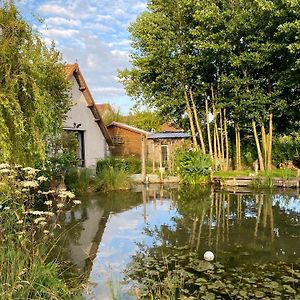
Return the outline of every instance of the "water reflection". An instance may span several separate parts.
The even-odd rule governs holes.
[[[201,258],[204,251],[209,249],[215,253],[216,259],[226,265],[233,266],[258,262],[293,261],[300,258],[299,249],[300,203],[298,194],[263,193],[249,194],[216,191],[211,187],[174,187],[150,186],[131,191],[92,195],[82,199],[83,205],[65,214],[65,229],[67,233],[64,246],[67,254],[77,266],[88,274],[92,283],[91,294],[85,296],[90,299],[111,299],[111,295],[120,293],[123,299],[135,299],[128,294],[132,284],[118,284],[123,278],[122,272],[132,260],[132,256],[136,254],[142,248],[154,251],[166,251],[171,247],[177,247],[188,246],[189,251],[197,252]]]

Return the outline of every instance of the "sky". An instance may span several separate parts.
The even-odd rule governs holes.
[[[59,51],[62,53],[64,62],[71,64],[77,62],[96,103],[110,103],[124,114],[128,113],[129,109],[133,104],[123,88],[122,84],[118,82],[117,75],[117,70],[130,67],[130,63],[129,54],[131,50],[130,43],[130,37],[127,29],[129,24],[134,21],[139,14],[146,9],[146,0],[56,0],[52,1],[36,0],[20,0],[15,2],[20,10],[23,18],[39,31],[47,44],[51,44],[52,39],[54,41]],[[42,23],[37,22],[37,17],[43,19]]]

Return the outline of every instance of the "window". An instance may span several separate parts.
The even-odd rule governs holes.
[[[123,137],[119,136],[114,136],[116,137],[112,137],[112,140],[115,145],[124,144],[124,140]]]

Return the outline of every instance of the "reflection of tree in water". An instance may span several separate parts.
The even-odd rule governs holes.
[[[176,294],[176,289],[180,287],[184,295],[203,295],[210,292],[214,295],[218,295],[223,299],[235,299],[236,296],[255,299],[267,296],[280,299],[287,299],[299,291],[299,254],[296,262],[299,239],[295,232],[294,220],[298,213],[281,209],[271,194],[246,195],[217,192],[208,187],[190,187],[179,191],[177,199],[177,209],[180,215],[173,219],[175,226],[164,225],[158,228],[147,228],[147,233],[156,238],[157,243],[151,247],[140,246],[140,251],[136,256],[128,270],[129,277],[143,283],[147,292],[157,293],[165,297]],[[201,259],[204,251],[209,249],[213,251],[224,266],[219,263],[209,265]],[[253,284],[257,286],[256,295],[249,287]],[[264,286],[270,288],[268,293]],[[232,287],[236,285],[239,291]],[[239,278],[238,283],[234,278]]]

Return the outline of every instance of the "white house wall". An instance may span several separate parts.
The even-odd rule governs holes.
[[[86,100],[83,94],[80,90],[77,81],[73,75],[70,80],[72,83],[71,95],[73,100],[74,105],[71,109],[67,114],[67,118],[65,122],[65,128],[74,128],[74,123],[82,125],[77,129],[85,131],[84,132],[85,162],[85,167],[95,167],[97,160],[102,159],[106,157],[108,147],[105,139],[98,125],[95,121],[95,119],[90,108],[88,108]]]

